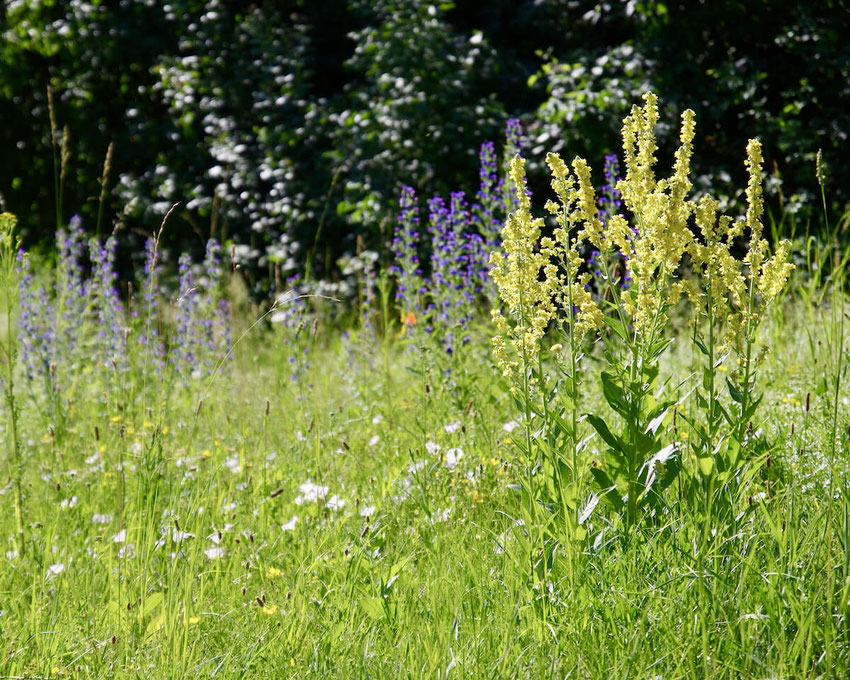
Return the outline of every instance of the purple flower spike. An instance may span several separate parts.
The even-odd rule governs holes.
[[[415,315],[421,311],[420,295],[424,285],[418,253],[419,235],[419,215],[415,190],[404,185],[399,202],[399,214],[392,246],[395,260],[392,272],[395,276],[397,284],[396,297],[404,315]]]

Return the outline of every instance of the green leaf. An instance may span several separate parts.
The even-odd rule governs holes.
[[[745,411],[742,415],[742,421],[749,421],[752,417],[760,404],[763,397],[763,395],[757,399],[753,399],[750,403]]]
[[[647,435],[655,436],[659,427],[663,424],[668,412],[669,406],[660,413],[650,420],[647,426],[645,431]]]
[[[611,432],[606,422],[601,418],[592,414],[587,414],[586,418],[591,425],[608,445],[617,451],[622,451],[624,447],[619,438]]]
[[[152,636],[156,632],[163,627],[165,619],[164,614],[160,614],[152,619],[148,624],[145,630],[145,638]]]
[[[743,395],[741,391],[732,382],[728,377],[726,381],[730,396],[736,403],[743,403]]]
[[[629,341],[629,335],[623,323],[617,318],[608,316],[604,316],[603,319],[606,324],[618,335],[627,342]]]
[[[714,456],[703,450],[697,454],[697,461],[700,474],[705,478],[710,478],[714,470]]]
[[[618,492],[617,487],[603,469],[599,467],[591,467],[591,474],[600,492],[600,496],[618,512],[624,508],[624,503]]]
[[[646,383],[650,386],[654,385],[659,373],[659,367],[657,363],[650,363],[645,365],[643,369],[643,374],[645,378]]]
[[[741,462],[741,454],[742,448],[740,442],[734,437],[729,437],[727,448],[725,459],[726,457],[727,469],[736,470]]]
[[[367,598],[362,598],[359,603],[360,607],[367,616],[374,620],[379,620],[385,617],[384,600],[379,597],[371,597]]]
[[[603,393],[607,402],[614,411],[625,417],[629,416],[626,406],[625,395],[623,390],[616,382],[614,376],[606,372],[602,372],[601,377]]]
[[[142,616],[147,616],[163,604],[163,596],[162,592],[154,592],[145,598],[142,611]]]

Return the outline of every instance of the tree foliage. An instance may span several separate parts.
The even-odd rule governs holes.
[[[850,170],[846,146],[850,123],[850,50],[846,42],[850,13],[846,0],[800,3],[784,0],[625,2],[584,0],[428,2],[421,0],[268,0],[243,4],[224,0],[9,1],[0,8],[0,114],[5,122],[0,137],[6,160],[0,172],[0,196],[6,208],[19,215],[25,241],[50,243],[56,222],[53,140],[69,149],[59,224],[78,211],[93,225],[107,146],[115,143],[106,216],[132,233],[149,234],[175,201],[183,204],[165,237],[167,244],[200,249],[211,235],[237,244],[236,259],[261,271],[298,269],[310,250],[317,250],[317,266],[330,268],[340,252],[353,249],[356,233],[378,246],[389,234],[384,221],[404,183],[425,193],[471,187],[475,183],[476,150],[483,140],[497,138],[507,116],[519,115],[532,134],[531,167],[550,149],[597,159],[615,149],[622,118],[643,93],[653,88],[671,108],[661,118],[672,119],[679,109],[695,108],[701,133],[694,162],[697,174],[719,169],[728,177],[728,199],[742,176],[740,140],[759,135],[765,148],[774,200],[786,209],[805,211],[815,191],[813,158],[822,147],[835,178]],[[45,88],[54,86],[56,130],[52,132]],[[850,201],[848,190],[833,183],[829,195],[838,202]],[[660,139],[671,147],[670,130],[659,130]]]

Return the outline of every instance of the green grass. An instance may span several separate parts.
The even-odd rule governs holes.
[[[766,328],[774,346],[759,379],[766,393],[757,424],[774,444],[770,472],[754,481],[733,534],[722,533],[704,551],[685,502],[674,503],[672,513],[625,536],[601,503],[588,519],[589,539],[580,548],[546,544],[547,577],[527,566],[541,557],[521,517],[520,481],[525,471],[505,424],[520,419],[491,365],[485,334],[481,331],[446,376],[434,355],[422,356],[394,338],[382,343],[355,336],[348,345],[328,326],[308,346],[308,369],[293,382],[273,331],[256,329],[237,346],[235,366],[199,388],[210,392],[198,410],[198,392],[150,384],[146,402],[128,402],[83,389],[68,411],[67,432],[50,434],[49,416],[27,400],[22,416],[27,547],[24,556],[0,555],[0,677],[141,678],[222,677],[788,678],[843,677],[849,664],[847,617],[850,598],[850,508],[845,480],[847,395],[839,394],[838,456],[830,463],[833,398],[817,386],[829,370],[834,311],[791,302]],[[15,530],[11,485],[4,482],[0,530],[10,546]],[[687,342],[676,347],[674,371],[686,377],[693,358]],[[587,379],[586,411],[605,409],[594,380]],[[323,500],[297,499],[308,481],[328,488]],[[837,502],[828,503],[829,481],[834,473]]]

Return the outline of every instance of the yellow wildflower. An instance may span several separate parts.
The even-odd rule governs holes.
[[[493,310],[492,315],[498,334],[493,340],[494,356],[504,375],[516,386],[519,377],[518,370],[527,371],[539,354],[540,341],[554,313],[552,297],[552,282],[548,277],[541,281],[540,274],[551,262],[551,249],[544,247],[535,247],[539,243],[542,220],[532,218],[530,200],[527,193],[523,159],[518,156],[511,162],[510,175],[517,194],[518,210],[508,218],[503,231],[503,252],[494,252],[491,257],[491,275],[498,288],[501,299],[511,322],[497,309]]]
[[[624,309],[630,314],[637,334],[647,334],[658,321],[663,306],[674,303],[683,291],[683,287],[670,288],[683,255],[691,247],[692,235],[688,226],[688,219],[694,208],[686,196],[692,187],[689,176],[695,125],[693,111],[687,109],[682,116],[679,148],[676,153],[673,173],[669,180],[654,178],[657,145],[653,131],[658,119],[657,98],[649,92],[644,98],[644,107],[634,107],[624,122],[622,133],[626,175],[618,184],[625,206],[634,215],[637,234],[631,233],[624,218],[611,219],[607,238],[630,256],[628,263],[632,284],[624,300]]]

